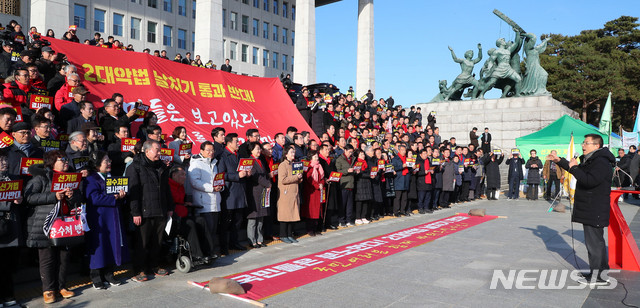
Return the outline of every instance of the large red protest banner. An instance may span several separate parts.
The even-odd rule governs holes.
[[[297,258],[225,277],[235,280],[241,284],[247,293],[237,297],[258,301],[298,287],[357,267],[429,242],[442,237],[497,218],[497,216],[487,216],[481,217],[464,214],[453,216],[354,243]],[[209,281],[203,282],[189,282],[196,286],[205,287]]]
[[[76,65],[83,84],[91,92],[86,98],[93,102],[110,98],[115,92],[123,94],[125,101],[125,111],[133,107],[135,102],[140,100],[156,114],[164,133],[170,134],[176,126],[185,126],[195,149],[199,149],[199,143],[212,139],[210,133],[213,127],[224,127],[227,133],[236,132],[243,141],[246,130],[252,128],[258,129],[263,141],[273,141],[273,137],[277,132],[285,133],[288,126],[295,126],[300,131],[310,131],[313,137],[313,132],[300,114],[277,78],[263,78],[238,75],[215,70],[186,65],[138,52],[132,52],[102,48],[54,39],[49,39],[52,47],[56,52],[65,54],[71,64]],[[133,136],[137,130],[133,129]]]

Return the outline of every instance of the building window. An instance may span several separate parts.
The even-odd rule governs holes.
[[[227,54],[225,53],[226,47],[226,41],[227,40],[223,39],[223,47],[222,45],[223,49],[223,55]]]
[[[294,69],[294,56],[292,56],[291,59],[291,70],[293,73]]]
[[[226,27],[226,9],[223,9],[223,14],[222,14],[223,16],[222,17],[223,27]]]
[[[163,7],[164,11],[171,12],[172,12],[172,0],[163,0]]]
[[[273,52],[273,57],[272,61],[273,59],[272,67],[276,69],[278,68],[278,58],[279,54],[277,52]]]
[[[105,31],[105,19],[106,11],[98,9],[94,9],[94,31],[104,33]]]
[[[178,14],[182,16],[186,16],[186,0],[179,0],[178,3]]]
[[[294,45],[295,35],[295,31],[291,31],[292,33],[291,39],[292,45]]]
[[[279,9],[278,0],[274,0],[273,3],[273,13],[277,15],[279,14]]]
[[[279,40],[278,36],[279,38],[279,26],[275,25],[273,25],[273,40],[277,42]]]
[[[248,23],[249,17],[245,15],[242,15],[242,24],[241,29],[243,33],[248,33]]]
[[[263,0],[263,8],[265,11],[269,11],[269,0]]]
[[[148,6],[153,8],[157,8],[157,0],[148,0]]]
[[[180,29],[178,29],[178,48],[182,49],[186,49],[186,30]]]
[[[156,37],[157,27],[157,23],[149,21],[148,20],[147,31],[148,31],[147,36],[147,41],[150,43],[156,43]]]
[[[196,17],[196,0],[193,0],[192,3],[192,18],[195,19]]]
[[[261,0],[253,0],[253,6],[256,8],[260,8],[259,1]]]
[[[293,20],[295,20],[296,9],[295,5],[292,5],[291,10],[292,21]]]
[[[237,30],[237,13],[235,12],[231,12],[230,17],[230,28],[234,30]]]
[[[242,3],[248,5],[249,4],[249,0],[242,0]]]
[[[253,47],[252,62],[252,64],[256,64],[257,66],[258,62],[258,58],[259,48],[255,47]]]
[[[255,36],[259,36],[259,20],[257,19],[253,19],[253,35]]]
[[[283,2],[282,9],[282,14],[284,18],[288,18],[288,2]]]
[[[82,28],[85,29],[86,27],[86,6],[75,4],[74,5],[74,26],[75,24],[78,28]]]
[[[172,46],[172,27],[170,26],[164,25],[163,28],[163,45],[168,46]]]
[[[287,64],[288,60],[287,62],[288,58],[288,55],[284,54],[282,56],[282,70],[286,71],[288,67],[288,62]]]
[[[247,62],[248,52],[248,45],[243,44],[241,48],[241,61],[243,62]]]
[[[139,40],[140,38],[140,33],[141,19],[133,17],[131,17],[131,31],[130,38],[133,39]]]
[[[237,55],[237,47],[238,43],[236,42],[231,41],[230,43],[230,47],[229,59],[232,60],[236,60],[237,58],[236,53]]]
[[[124,15],[115,13],[113,15],[113,35],[119,36],[123,36],[123,35]]]
[[[191,44],[192,42],[191,46],[191,50],[195,50],[195,32],[192,32],[191,39],[192,37]]]
[[[265,22],[263,22],[263,38],[265,39],[269,39],[269,23]]]
[[[269,56],[270,52],[268,50],[264,49],[263,50],[263,66],[267,67],[269,64]]]
[[[287,28],[283,28],[282,33],[282,42],[283,44],[287,44],[288,40],[288,30]]]

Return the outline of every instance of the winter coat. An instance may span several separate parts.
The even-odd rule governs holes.
[[[392,164],[396,173],[394,180],[395,190],[400,191],[405,191],[409,190],[410,186],[411,176],[411,170],[405,175],[403,175],[403,162],[399,156],[395,156],[391,161],[391,165]]]
[[[417,175],[416,183],[418,191],[431,191],[433,187],[432,182],[433,175],[429,172],[430,166],[429,160],[422,160],[419,156],[416,163],[420,165],[418,170]]]
[[[357,158],[352,157],[350,163],[344,155],[340,155],[340,156],[336,158],[335,163],[336,171],[342,173],[342,176],[340,180],[340,185],[341,189],[353,189],[355,186],[355,180],[353,172],[349,173],[348,171],[351,167],[354,159]]]
[[[222,193],[224,201],[224,206],[229,210],[246,208],[245,182],[246,178],[240,178],[237,169],[239,162],[238,156],[230,151],[229,149],[225,148],[221,156],[221,160],[218,165],[218,170],[225,173],[225,186],[226,188]]]
[[[371,200],[374,202],[380,203],[384,201],[383,196],[384,184],[381,180],[384,176],[384,166],[382,169],[378,169],[377,174],[371,181],[372,187],[372,196]],[[375,157],[368,157],[366,161],[368,165],[372,166],[377,166],[378,159]]]
[[[190,160],[186,160],[182,159],[185,157],[179,155],[180,153],[180,146],[184,143],[189,143],[179,139],[175,139],[169,143],[168,148],[174,150],[173,162],[177,164],[188,164]]]
[[[368,201],[372,199],[372,185],[370,175],[371,168],[372,166],[367,163],[367,168],[362,169],[360,173],[355,174],[356,184],[355,201]]]
[[[114,141],[117,137],[115,136],[116,130],[119,126],[125,125],[130,128],[130,124],[138,118],[137,114],[129,118],[126,114],[116,118],[108,114],[103,117],[100,121],[100,125],[102,129],[102,133],[105,137],[105,142],[110,143]],[[147,140],[145,133],[144,139],[138,137],[142,143]]]
[[[24,206],[21,204],[16,204],[11,201],[0,201],[0,224],[2,224],[2,230],[0,234],[0,248],[13,247],[24,245],[25,237],[23,230],[24,220],[23,210]],[[4,172],[4,174],[0,175],[0,181],[6,181],[17,180],[18,176],[9,176],[7,172]],[[23,205],[27,203],[23,201]]]
[[[188,171],[188,177],[192,190],[192,195],[193,205],[202,206],[202,208],[197,209],[197,213],[221,212],[221,202],[222,198],[220,192],[215,192],[213,186],[213,181],[217,173],[218,173],[217,160],[204,158],[199,155],[194,155],[191,160]]]
[[[615,164],[615,158],[608,148],[604,147],[593,152],[590,158],[585,160],[584,155],[580,157],[580,164],[569,169],[569,163],[566,159],[562,158],[558,164],[563,168],[569,171],[576,179],[576,186],[572,221],[600,228],[609,226],[610,206],[611,181],[613,174],[613,167]]]
[[[34,176],[26,185],[24,193],[25,199],[27,206],[27,235],[26,246],[34,248],[45,248],[51,246],[50,241],[43,231],[43,227],[45,220],[58,201],[55,193],[51,192],[52,179],[54,171],[52,169],[46,168],[41,164],[37,164],[29,167],[29,172]],[[75,190],[72,197],[66,201],[70,209],[80,206],[82,199],[82,194]]]
[[[143,153],[136,156],[131,164],[126,170],[125,174],[129,179],[130,190],[127,199],[130,208],[132,216],[141,216],[142,218],[157,217],[166,217],[167,213],[174,210],[174,204],[168,180],[169,178],[169,168],[161,161],[150,161]]]
[[[84,166],[83,167],[81,163],[77,166],[80,168],[76,168],[73,161],[75,159],[83,157],[89,157],[89,154],[87,150],[75,150],[71,147],[70,143],[65,151],[67,157],[69,161],[69,172],[78,172],[87,168],[88,164],[88,162],[84,164]]]
[[[548,180],[550,178],[551,170],[551,160],[546,160],[544,165],[542,173],[544,177]],[[560,166],[556,164],[556,175],[557,179],[558,179],[562,178],[565,171]]]
[[[245,183],[246,198],[249,211],[247,218],[257,218],[267,216],[269,215],[269,208],[264,206],[262,200],[266,190],[271,188],[271,181],[268,175],[270,171],[268,165],[265,167],[263,163],[258,160],[256,160]]]
[[[457,170],[457,165],[452,161],[441,163],[442,175],[442,191],[450,191],[448,192],[454,191],[456,175],[458,171]]]
[[[432,185],[433,183],[435,189],[442,189],[443,187],[443,168],[441,167],[442,161],[438,165],[434,166],[432,177]],[[429,158],[430,160],[430,167],[432,164],[433,158]]]
[[[278,178],[279,198],[277,204],[277,215],[278,221],[285,222],[291,222],[300,221],[300,199],[298,193],[300,180],[292,174],[292,165],[286,158],[279,164],[278,171]]]
[[[472,130],[469,134],[470,138],[470,144],[473,144],[475,147],[477,149],[479,145],[478,138],[479,140],[479,137],[476,133],[476,132]]]
[[[87,252],[90,258],[89,268],[94,269],[103,268],[112,265],[120,265],[128,261],[129,256],[127,246],[124,240],[125,236],[123,236],[124,230],[123,225],[120,220],[120,207],[124,205],[123,199],[116,200],[114,196],[106,194],[105,180],[100,173],[94,172],[88,176],[84,182],[84,195],[86,202],[86,217],[90,230],[87,234],[86,242]]]
[[[313,179],[313,169],[310,165],[308,169],[304,174],[304,180],[303,185],[304,189],[303,193],[301,197],[303,203],[301,210],[302,217],[312,219],[317,219],[321,218],[323,214],[322,211],[323,209],[321,201],[321,196],[322,192],[319,188],[321,184],[324,186],[324,178],[321,178],[317,181]],[[326,194],[326,187],[322,187],[325,191]]]
[[[536,158],[530,158],[525,165],[525,168],[529,169],[528,171],[527,180],[527,184],[539,184],[540,182],[540,172],[542,164],[542,162],[539,157],[534,157]],[[531,167],[531,165],[535,165],[534,164],[538,166],[535,168]]]
[[[299,95],[297,99],[295,104],[300,114],[309,125],[311,124],[311,110],[309,109],[307,101],[303,95]]]
[[[492,160],[493,155],[489,154],[484,156],[481,158],[485,167],[486,179],[486,189],[500,189],[501,182],[499,166],[502,162],[504,158],[502,154],[498,159]]]
[[[28,175],[20,175],[20,167],[22,158],[38,158],[42,159],[44,152],[42,148],[38,147],[32,146],[29,152],[29,155],[26,154],[17,147],[15,143],[9,147],[7,151],[8,168],[8,173],[10,177],[18,177],[23,180],[25,184],[32,177]]]
[[[508,167],[508,179],[509,181],[513,178],[515,177],[520,181],[524,179],[522,166],[525,164],[525,160],[520,157],[514,157],[507,159],[505,163]]]

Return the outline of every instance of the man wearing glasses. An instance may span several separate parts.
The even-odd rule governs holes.
[[[34,146],[32,142],[31,125],[26,122],[18,122],[12,126],[12,130],[11,134],[15,142],[9,147],[7,158],[8,156],[9,168],[9,176],[19,177],[24,180],[28,180],[32,177],[21,169],[21,161],[25,158],[38,158],[42,159],[44,154],[43,150],[39,147]]]
[[[257,129],[248,129],[246,132],[246,136],[247,140],[241,145],[239,146],[238,150],[238,154],[239,158],[249,158],[251,155],[249,148],[249,144],[252,142],[260,142],[260,135]]]
[[[585,243],[588,253],[590,272],[583,275],[585,279],[578,282],[593,285],[605,285],[609,283],[601,276],[602,272],[609,269],[607,250],[603,234],[605,229],[609,224],[610,198],[613,170],[616,162],[615,158],[608,148],[603,147],[603,138],[597,134],[587,134],[582,145],[583,154],[580,158],[580,164],[574,157],[569,161],[552,153],[547,158],[555,162],[562,168],[568,171],[577,179],[574,202],[574,208],[572,214],[572,222],[583,223]]]
[[[62,106],[73,101],[74,97],[73,98],[72,90],[76,87],[81,85],[80,78],[78,74],[74,72],[71,72],[66,74],[66,83],[56,92],[55,97],[55,109],[59,111],[62,109]]]

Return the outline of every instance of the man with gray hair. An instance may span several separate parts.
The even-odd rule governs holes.
[[[147,274],[154,270],[156,276],[168,276],[168,270],[159,267],[160,249],[167,218],[172,216],[175,205],[173,201],[169,184],[169,177],[170,171],[160,158],[161,147],[159,141],[149,140],[143,144],[142,154],[135,157],[132,163],[126,170],[126,175],[129,179],[130,191],[128,198],[128,202],[136,229],[135,254],[133,267],[135,275],[132,279],[137,282],[148,281]]]
[[[77,68],[73,65],[62,62],[57,64],[56,65],[56,73],[52,79],[47,82],[47,90],[50,94],[55,93],[64,85],[66,81],[66,77],[71,73],[77,73]]]
[[[88,146],[87,148],[88,142],[86,136],[83,132],[79,131],[74,131],[69,137],[69,143],[65,152],[69,161],[69,168],[70,172],[78,172],[82,173],[83,177],[88,176],[88,172],[87,167],[89,159]]]

